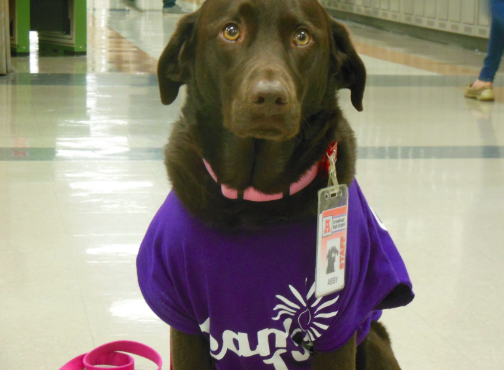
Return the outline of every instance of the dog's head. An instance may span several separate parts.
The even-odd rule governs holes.
[[[175,100],[180,86],[194,80],[193,91],[204,104],[213,107],[218,107],[222,114],[224,126],[238,136],[281,141],[295,137],[300,130],[302,119],[316,113],[323,104],[329,87],[350,88],[353,106],[361,111],[366,74],[364,66],[351,44],[346,28],[330,18],[316,0],[207,0],[200,10],[181,19],[175,33],[160,58],[158,72],[162,103],[169,104]]]
[[[220,183],[239,191],[252,187],[266,194],[283,193],[323,156],[331,141],[338,140],[338,179],[349,182],[353,179],[355,158],[355,144],[353,136],[337,105],[336,90],[343,88],[351,89],[351,101],[357,110],[361,110],[366,77],[365,69],[351,42],[346,28],[331,18],[317,0],[207,0],[198,11],[181,18],[175,32],[161,56],[158,66],[158,77],[162,102],[169,105],[175,100],[182,85],[187,85],[187,100],[183,109],[184,117],[172,134],[167,160],[170,176],[175,188],[182,194],[188,178],[178,177],[183,184],[177,188],[177,174],[192,171],[194,179],[210,178],[201,161],[202,156],[210,164]],[[197,153],[199,157],[188,165],[189,150]],[[185,134],[188,138],[183,146],[180,138]],[[183,157],[176,152],[185,151]]]

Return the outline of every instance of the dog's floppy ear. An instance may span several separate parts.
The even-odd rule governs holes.
[[[157,73],[161,99],[162,103],[166,105],[173,103],[177,96],[180,87],[187,82],[190,75],[190,63],[194,58],[194,49],[193,45],[195,41],[196,27],[196,23],[198,16],[198,12],[194,12],[181,18],[177,25],[177,27],[168,44],[164,50],[158,62],[158,66]]]
[[[364,64],[358,55],[352,44],[347,28],[331,18],[330,21],[330,29],[333,41],[332,46],[332,62],[336,70],[335,76],[338,88],[347,88],[351,90],[351,100],[354,107],[359,111],[363,110],[362,102],[363,98],[366,80],[366,72]]]

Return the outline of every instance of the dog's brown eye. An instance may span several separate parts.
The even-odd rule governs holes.
[[[307,30],[303,29],[299,29],[297,32],[297,33],[294,40],[297,45],[301,46],[305,46],[309,44],[311,40],[311,36],[309,34]]]
[[[236,41],[239,37],[240,36],[240,32],[238,26],[235,24],[228,24],[224,29],[223,34],[226,39],[232,41]]]

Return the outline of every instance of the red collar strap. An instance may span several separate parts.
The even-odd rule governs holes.
[[[289,195],[293,195],[307,187],[315,178],[319,172],[327,173],[329,166],[328,156],[332,155],[335,151],[337,154],[337,142],[332,142],[327,152],[327,153],[321,161],[316,163],[295,183],[291,184],[289,191]],[[278,200],[284,197],[284,193],[268,194],[262,193],[251,187],[243,191],[243,199],[248,201],[259,202]],[[223,195],[229,199],[238,199],[239,195],[237,189],[232,189],[221,183],[221,190]],[[219,183],[217,178],[210,165],[204,158],[203,161],[207,170],[215,182]]]
[[[332,142],[329,147],[326,153],[328,154],[318,163],[320,163],[319,172],[328,172],[330,164],[329,157],[335,153],[336,153],[336,161],[337,159],[337,142]]]

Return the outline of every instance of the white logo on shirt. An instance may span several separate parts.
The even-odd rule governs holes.
[[[272,319],[277,322],[283,316],[289,316],[283,320],[283,331],[274,328],[264,329],[257,332],[257,346],[254,350],[250,348],[248,333],[236,333],[230,330],[225,330],[222,335],[222,345],[217,341],[210,333],[210,317],[200,326],[201,331],[210,335],[210,350],[213,358],[220,361],[230,350],[239,356],[248,357],[258,355],[264,358],[263,362],[274,366],[275,370],[289,370],[281,356],[287,352],[287,340],[293,343],[299,350],[291,350],[290,355],[298,362],[307,361],[310,356],[309,350],[313,343],[329,326],[322,322],[337,315],[338,311],[330,312],[322,312],[325,308],[333,306],[337,301],[339,296],[329,300],[329,296],[318,298],[314,297],[315,284],[313,284],[305,299],[292,285],[288,286],[293,295],[294,299],[289,299],[280,295],[275,295],[281,302],[273,310],[277,316]],[[274,349],[270,348],[269,337],[274,334]],[[294,330],[292,328],[294,322]]]

